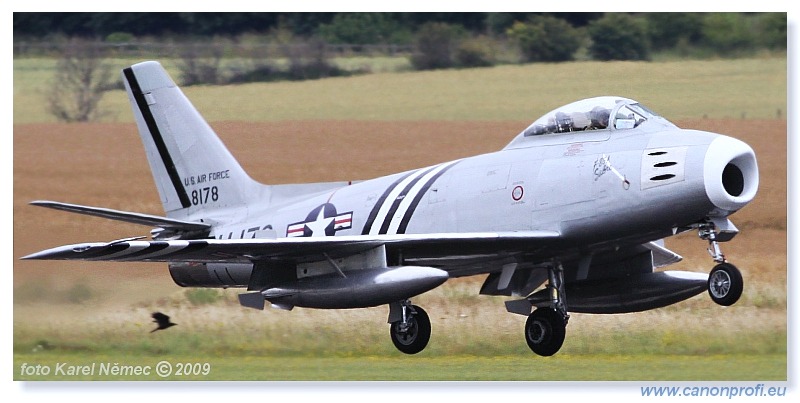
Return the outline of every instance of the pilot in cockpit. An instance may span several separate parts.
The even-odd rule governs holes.
[[[590,111],[591,126],[590,127],[594,129],[604,129],[608,127],[610,115],[610,110],[602,107],[601,106],[597,106]]]

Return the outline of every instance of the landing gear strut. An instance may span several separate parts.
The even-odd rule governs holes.
[[[400,319],[391,322],[390,331],[391,338],[393,343],[397,349],[406,354],[415,354],[421,352],[427,345],[429,341],[431,333],[431,323],[427,314],[420,306],[412,305],[409,300],[405,300],[393,305],[389,308],[394,311],[399,304],[400,313]],[[397,313],[390,311],[390,320]]]
[[[700,225],[698,234],[700,238],[708,241],[709,245],[708,251],[712,258],[717,264],[710,272],[708,282],[708,291],[709,295],[714,302],[723,306],[729,306],[737,302],[743,291],[743,279],[741,273],[736,266],[727,262],[717,240],[717,234],[713,224],[709,223]]]
[[[551,356],[558,352],[563,344],[566,334],[566,327],[569,317],[567,313],[564,289],[563,268],[560,262],[556,262],[548,268],[549,282],[547,286],[550,291],[551,299],[548,305],[539,307],[529,315],[525,325],[525,339],[530,349],[535,353],[541,356]]]

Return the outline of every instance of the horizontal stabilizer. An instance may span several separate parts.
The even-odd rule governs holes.
[[[200,231],[209,230],[211,226],[208,224],[167,218],[159,216],[95,207],[72,204],[50,201],[32,201],[30,205],[45,207],[75,213],[93,216],[136,224],[145,225],[173,230],[194,231]]]

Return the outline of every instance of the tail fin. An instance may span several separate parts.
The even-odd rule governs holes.
[[[250,178],[227,149],[215,133],[158,62],[148,61],[123,69],[123,78],[138,128],[164,209],[168,217],[189,219],[207,215],[210,211],[245,205],[249,198],[255,197],[268,187],[259,184]]]

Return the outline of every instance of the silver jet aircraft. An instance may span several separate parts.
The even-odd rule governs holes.
[[[741,273],[726,260],[718,244],[732,239],[739,231],[727,217],[749,203],[757,192],[759,177],[754,151],[742,141],[714,133],[681,129],[633,100],[611,96],[586,99],[553,110],[522,131],[503,150],[360,182],[264,185],[250,178],[158,62],[143,62],[124,69],[122,75],[166,217],[40,200],[35,205],[155,227],[148,241],[142,237],[62,246],[32,254],[23,259],[166,262],[176,284],[187,287],[242,287],[239,299],[244,307],[264,309],[265,301],[282,310],[297,307],[339,309],[388,305],[391,340],[402,353],[415,354],[426,348],[432,330],[428,314],[409,300],[456,277],[487,275],[480,294],[517,297],[506,302],[507,311],[528,316],[523,335],[532,352],[544,356],[554,355],[563,344],[570,312],[606,314],[642,311],[677,303],[707,290],[712,300],[721,305],[733,305],[744,290]],[[708,273],[655,270],[682,259],[664,246],[663,239],[693,229],[707,242],[715,267]]]

